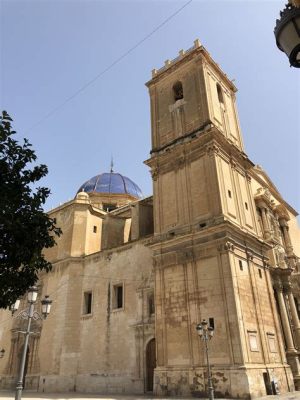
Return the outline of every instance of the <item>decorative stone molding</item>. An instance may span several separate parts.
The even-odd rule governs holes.
[[[189,262],[193,261],[194,257],[194,252],[191,250],[187,250],[185,251],[179,251],[177,254],[178,261],[183,263],[185,262]]]
[[[280,226],[282,230],[283,237],[286,250],[288,257],[292,257],[294,256],[292,243],[290,238],[288,222],[290,219],[287,209],[282,204],[277,206],[274,210],[278,217],[278,221]]]
[[[278,277],[277,279],[273,281],[273,285],[274,289],[278,292],[283,292],[283,285],[280,279]]]
[[[220,150],[220,148],[217,144],[213,143],[211,143],[207,145],[206,150],[206,151],[209,156],[213,156],[214,154],[218,154]]]
[[[153,257],[153,266],[154,268],[158,268],[160,267],[162,263],[161,264],[161,260],[160,256],[156,256],[158,257]]]
[[[271,194],[268,188],[261,187],[259,188],[258,188],[256,193],[254,197],[256,198],[254,199],[260,199],[266,202],[266,204],[269,204],[271,201]]]
[[[235,169],[237,166],[237,164],[235,160],[231,157],[230,160],[230,164],[233,169]]]
[[[153,167],[151,171],[150,170],[152,178],[155,182],[157,180],[159,171],[158,167]]]
[[[295,266],[296,272],[300,272],[300,258],[295,256],[295,264],[296,264]]]
[[[233,243],[229,241],[225,241],[227,242],[221,243],[218,247],[218,251],[222,253],[223,252],[234,252],[234,250],[235,248]]]
[[[286,294],[292,293],[293,286],[291,282],[289,281],[285,281],[283,284],[283,292]]]
[[[280,204],[275,207],[274,208],[274,212],[277,214],[280,225],[282,223],[283,225],[285,220],[285,223],[290,220],[290,218],[288,212],[286,208],[283,204]]]
[[[286,254],[282,246],[278,245],[277,244],[274,248],[275,255],[276,259],[276,264],[281,268],[285,268],[286,266]]]
[[[265,256],[263,256],[262,259],[264,268],[265,268],[269,269],[270,267],[269,258]]]
[[[286,217],[283,217],[279,216],[278,220],[279,224],[282,228],[287,228],[285,229],[289,230],[288,223]]]
[[[294,254],[290,256],[288,254],[286,257],[286,262],[289,268],[291,268],[293,271],[296,270],[296,272],[300,272],[298,268],[298,265],[297,258]]]
[[[248,182],[250,183],[252,179],[252,177],[247,173],[246,172],[245,176]]]
[[[185,164],[185,156],[183,155],[179,156],[174,162],[174,169],[177,170],[183,168]]]
[[[137,339],[141,339],[145,337],[153,336],[154,334],[154,322],[147,322],[145,323],[140,323],[133,326],[135,330],[135,336]]]
[[[249,261],[253,261],[254,255],[252,251],[247,249],[246,252],[247,260]]]

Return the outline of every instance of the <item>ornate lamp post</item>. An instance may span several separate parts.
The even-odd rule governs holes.
[[[281,51],[285,52],[289,59],[291,67],[292,66],[300,69],[300,0],[289,0],[289,3],[286,5],[284,10],[280,12],[280,19],[276,19],[276,25],[274,31],[277,46]]]
[[[20,318],[28,320],[27,328],[25,332],[21,332],[25,334],[25,338],[18,378],[15,396],[15,400],[21,400],[23,385],[24,373],[29,336],[32,332],[30,331],[31,323],[32,319],[36,320],[41,319],[46,319],[46,318],[50,312],[52,302],[49,298],[49,296],[45,296],[45,298],[41,301],[42,305],[42,316],[36,311],[34,309],[34,305],[37,299],[38,289],[34,286],[29,289],[28,294],[28,298],[29,308],[25,310],[20,311],[20,313],[16,315],[16,318]],[[18,300],[10,307],[13,315],[18,309],[20,304],[20,300]]]
[[[208,387],[208,395],[210,400],[214,400],[214,391],[212,383],[212,379],[210,365],[209,361],[208,342],[212,338],[214,333],[214,329],[212,327],[208,327],[208,322],[204,319],[201,323],[196,326],[196,329],[200,338],[201,339],[202,339],[205,345],[205,348],[207,363]]]

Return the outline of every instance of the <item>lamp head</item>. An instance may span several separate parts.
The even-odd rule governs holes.
[[[196,329],[199,336],[202,337],[203,335],[203,328],[201,324],[197,324]]]
[[[50,300],[48,295],[45,295],[45,298],[41,301],[42,305],[42,314],[44,318],[45,319],[46,319],[50,312],[52,303],[52,300]]]
[[[300,7],[296,5],[296,1],[292,2],[289,2],[286,6],[284,10],[280,12],[280,18],[276,20],[276,25],[274,31],[275,36],[277,45],[279,49],[285,53],[289,59],[291,67],[292,66],[300,69]]]
[[[28,302],[31,303],[35,303],[35,302],[37,298],[38,292],[38,288],[35,286],[33,286],[28,289],[28,295],[27,293],[28,298]]]
[[[207,327],[208,323],[204,318],[201,323],[202,327],[205,329]]]
[[[10,311],[12,312],[12,316],[18,309],[20,304],[20,300],[18,298],[13,305],[12,303],[11,307],[10,305]]]

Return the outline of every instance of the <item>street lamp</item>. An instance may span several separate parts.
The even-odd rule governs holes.
[[[14,314],[18,309],[20,304],[20,300],[18,298],[15,303],[10,306],[10,309],[12,313],[13,316]]]
[[[274,31],[277,47],[282,51],[288,56],[291,66],[298,68],[300,68],[300,2],[295,0],[289,0],[289,3],[286,5],[284,10],[280,12],[280,19],[276,19],[276,25]]]
[[[200,338],[200,339],[204,340],[207,363],[208,386],[208,395],[210,400],[214,400],[214,391],[212,383],[212,379],[210,366],[209,359],[208,346],[208,342],[213,336],[214,332],[214,328],[210,327],[205,319],[201,322],[201,323],[196,326],[196,329]]]
[[[21,332],[25,334],[25,338],[23,350],[21,360],[19,375],[16,387],[15,400],[21,400],[23,385],[24,373],[27,351],[28,346],[29,336],[32,332],[30,330],[32,318],[33,320],[46,319],[46,318],[50,312],[52,302],[49,298],[49,296],[45,296],[45,298],[41,301],[42,305],[42,312],[41,316],[37,311],[34,310],[34,305],[37,299],[38,291],[37,286],[29,287],[27,298],[29,304],[29,308],[20,312],[15,318],[20,318],[28,320],[26,332]],[[18,300],[10,307],[13,315],[18,309],[20,304],[20,300]]]

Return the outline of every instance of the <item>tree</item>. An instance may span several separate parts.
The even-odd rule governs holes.
[[[61,230],[55,226],[55,221],[44,212],[42,207],[50,193],[50,189],[43,187],[34,188],[34,184],[48,173],[47,165],[33,165],[37,158],[27,138],[22,145],[12,138],[15,133],[11,126],[12,120],[5,110],[0,118],[0,308],[6,308],[15,302],[17,298],[25,294],[29,287],[37,283],[39,271],[49,272],[52,266],[44,257],[42,252],[44,248],[52,248],[55,244],[55,236],[61,235]]]

